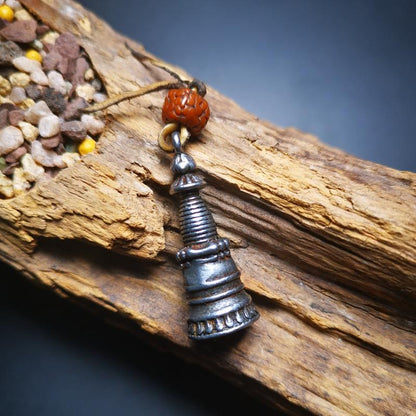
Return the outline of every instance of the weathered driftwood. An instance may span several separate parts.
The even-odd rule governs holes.
[[[65,296],[96,308],[107,318],[146,337],[156,345],[200,364],[241,386],[252,394],[289,413],[331,415],[413,414],[416,404],[415,304],[416,296],[416,175],[361,160],[320,143],[316,138],[295,129],[280,129],[256,118],[210,87],[207,96],[213,115],[201,137],[186,148],[196,160],[209,185],[203,195],[213,211],[221,234],[232,239],[234,257],[243,272],[242,277],[263,317],[246,332],[218,343],[194,344],[186,339],[186,310],[181,274],[173,255],[181,247],[175,202],[167,195],[170,182],[169,156],[159,149],[155,141],[162,126],[160,111],[164,93],[155,93],[108,109],[107,127],[99,142],[98,153],[88,155],[78,164],[61,172],[55,179],[39,183],[30,193],[0,203],[1,228],[0,257],[29,277]],[[77,36],[111,95],[166,78],[164,71],[139,63],[125,46],[126,39],[74,2],[25,0],[24,4],[42,20],[59,31],[71,31]],[[130,46],[146,54],[141,46],[128,40]]]

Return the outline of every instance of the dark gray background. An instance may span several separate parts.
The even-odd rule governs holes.
[[[324,141],[361,157],[404,170],[416,170],[415,114],[416,106],[415,77],[416,1],[357,0],[351,1],[318,0],[256,1],[184,1],[82,0],[83,4],[108,21],[114,28],[143,43],[148,50],[165,60],[182,66],[189,72],[232,98],[249,111],[282,126],[295,126],[317,135]],[[30,284],[6,266],[0,264],[0,332],[0,415],[173,415],[221,415],[232,409],[267,414],[267,409],[232,387],[204,371],[147,347],[134,337],[108,326],[81,310]]]

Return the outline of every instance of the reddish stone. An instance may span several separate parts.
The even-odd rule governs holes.
[[[80,118],[82,113],[82,109],[88,107],[88,103],[83,98],[79,97],[77,97],[68,103],[66,108],[62,116],[65,120],[72,120],[76,118]]]
[[[43,59],[42,63],[44,71],[50,71],[56,69],[58,65],[62,58],[58,52],[54,49],[52,49]]]
[[[12,103],[3,103],[1,104],[0,105],[0,111],[5,110],[3,109],[7,109],[9,111],[16,110],[14,109],[19,109],[19,107],[18,107]]]
[[[0,129],[2,129],[8,126],[9,125],[8,116],[9,111],[7,109],[3,109],[1,110],[0,111]]]
[[[50,30],[49,26],[43,24],[39,24],[36,29],[36,34],[39,36],[41,36],[45,34]]]
[[[19,162],[15,162],[11,164],[4,169],[2,171],[3,174],[7,176],[8,176],[12,175],[15,169],[19,164]]]
[[[57,135],[47,138],[41,138],[40,141],[43,147],[46,149],[50,150],[55,148],[62,142],[62,138],[61,134],[58,133]]]
[[[20,146],[20,147],[9,153],[5,158],[6,163],[12,164],[18,161],[23,155],[27,153],[27,149],[23,146]]]
[[[76,59],[74,72],[71,78],[71,83],[75,86],[79,84],[81,84],[85,82],[84,77],[84,75],[86,71],[89,67],[89,65],[86,59],[82,57],[81,58]]]
[[[9,123],[13,126],[17,126],[18,123],[24,119],[24,111],[19,109],[20,110],[14,110],[10,111],[8,115]]]
[[[9,40],[22,43],[30,43],[36,39],[36,31],[37,25],[34,20],[25,20],[17,21],[17,20],[4,27],[0,32],[1,36]]]
[[[63,75],[65,79],[67,79],[66,75],[68,71],[69,60],[65,57],[63,57],[59,55],[60,57],[58,62],[56,66],[56,69]]]
[[[87,132],[83,125],[82,121],[78,121],[74,120],[75,121],[70,121],[62,123],[61,126],[61,131],[63,135],[67,137],[76,142],[80,142],[86,138]]]
[[[58,37],[55,42],[55,46],[58,52],[64,57],[71,59],[77,59],[80,54],[80,48],[77,41],[76,37],[71,33],[65,32]]]

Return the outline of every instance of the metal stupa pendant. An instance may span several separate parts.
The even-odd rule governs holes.
[[[179,211],[181,232],[185,247],[177,253],[177,258],[183,270],[189,307],[188,332],[189,337],[193,339],[207,339],[221,336],[238,331],[251,324],[259,318],[259,314],[253,304],[250,296],[245,290],[240,278],[240,273],[231,256],[229,246],[229,240],[218,236],[215,222],[198,191],[206,185],[201,178],[194,173],[196,165],[192,157],[182,151],[180,146],[176,146],[171,168],[176,178],[171,186],[171,194],[178,194],[180,201],[180,207]]]

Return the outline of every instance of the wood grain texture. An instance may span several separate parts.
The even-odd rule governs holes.
[[[120,104],[106,111],[106,129],[99,141],[97,153],[86,156],[80,163],[62,171],[52,180],[41,182],[27,194],[0,202],[0,257],[26,275],[62,295],[94,309],[107,319],[145,337],[158,348],[163,348],[210,369],[273,406],[292,414],[347,415],[409,415],[416,412],[416,338],[415,334],[416,266],[416,175],[357,159],[293,128],[283,129],[258,119],[210,87],[206,96],[213,114],[203,134],[187,145],[208,185],[203,194],[216,219],[221,234],[231,239],[234,258],[242,271],[242,278],[261,314],[261,319],[243,333],[214,343],[194,344],[187,339],[185,323],[187,314],[181,275],[173,255],[181,246],[176,205],[167,192],[172,178],[169,169],[170,157],[157,147],[157,137],[162,126],[161,111],[163,91]],[[53,0],[23,0],[23,4],[53,29],[73,32],[90,57],[110,96],[167,78],[164,71],[138,62],[124,44],[148,55],[141,46],[114,32],[109,26],[74,2]]]

